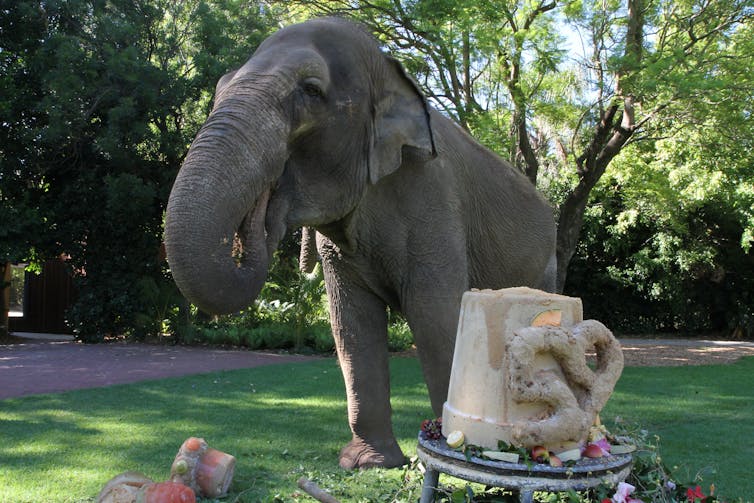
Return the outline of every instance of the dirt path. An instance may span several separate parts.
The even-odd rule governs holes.
[[[0,399],[43,393],[51,393],[110,385],[217,371],[256,367],[263,365],[311,360],[313,357],[238,350],[142,344],[125,344],[121,343],[88,345],[67,341],[45,340],[25,340],[21,343],[0,346]]]
[[[724,364],[732,363],[744,356],[754,356],[754,343],[741,341],[724,341],[685,339],[628,339],[624,338],[619,340],[623,349],[626,366],[676,366],[691,365]]]
[[[110,344],[86,345],[52,337],[32,340],[20,339],[18,343],[0,346],[0,399],[43,393],[51,393],[146,380],[252,367],[280,363],[308,361],[316,357],[238,350],[142,344]],[[731,363],[744,356],[754,356],[754,342],[709,341],[701,340],[621,339],[627,366],[665,366]]]

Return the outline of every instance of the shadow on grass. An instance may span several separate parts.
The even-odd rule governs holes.
[[[138,470],[157,480],[165,480],[177,449],[188,436],[203,436],[211,446],[237,456],[238,462],[230,502],[310,501],[296,490],[296,480],[301,476],[311,477],[343,501],[416,501],[418,494],[400,492],[406,472],[399,470],[374,470],[348,473],[338,469],[338,451],[350,438],[346,420],[345,394],[341,375],[334,358],[313,362],[278,365],[110,387],[0,401],[0,501],[25,502],[91,501],[108,478],[127,470]],[[709,466],[718,471],[711,479],[728,499],[746,498],[754,454],[754,395],[754,357],[733,365],[699,367],[627,368],[602,416],[609,424],[617,415],[662,436],[662,452],[669,465],[678,465],[692,477],[696,470]],[[432,415],[418,362],[410,358],[394,358],[391,362],[394,431],[406,455],[413,456],[420,422]]]
[[[754,415],[754,357],[747,357],[731,365],[718,365],[675,367],[632,367],[624,369],[615,391],[601,415],[608,424],[614,424],[616,416],[626,423],[639,425],[660,439],[661,452],[665,462],[682,482],[692,481],[697,474],[701,473],[707,486],[714,481],[720,496],[730,500],[752,501],[751,484],[751,472],[754,467],[754,423],[751,419]]]
[[[94,497],[108,479],[125,470],[138,470],[159,481],[167,478],[172,460],[182,442],[189,436],[203,436],[210,445],[236,456],[238,460],[233,491],[240,501],[296,501],[296,481],[301,475],[330,477],[344,475],[337,465],[339,449],[351,438],[346,419],[345,393],[340,371],[333,358],[310,363],[278,365],[64,393],[5,400],[0,407],[0,457],[3,468],[0,472],[0,501],[83,501]],[[418,366],[413,360],[398,358],[392,364],[394,423],[404,449],[411,451],[420,420],[430,414],[428,399]]]

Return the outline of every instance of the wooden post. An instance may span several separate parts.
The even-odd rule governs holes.
[[[10,297],[11,273],[11,262],[6,262],[1,265],[2,269],[0,276],[2,279],[0,283],[0,341],[5,341],[9,339],[9,319]]]

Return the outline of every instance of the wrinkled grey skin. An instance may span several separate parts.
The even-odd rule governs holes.
[[[264,283],[271,254],[288,228],[307,226],[317,229],[317,246],[322,262],[330,304],[331,325],[346,386],[352,441],[341,450],[340,463],[344,468],[401,465],[405,459],[392,434],[386,331],[386,306],[404,313],[412,329],[434,411],[439,416],[447,392],[461,296],[469,288],[498,288],[523,285],[550,290],[554,289],[555,226],[551,210],[523,175],[474,141],[456,125],[432,109],[396,61],[381,53],[375,41],[358,27],[342,20],[318,19],[283,29],[266,40],[243,67],[219,80],[213,112],[194,141],[175,182],[168,205],[165,228],[167,254],[174,279],[186,297],[202,309],[214,313],[232,313],[251,304]],[[230,256],[236,232],[243,242],[244,255],[240,262]]]

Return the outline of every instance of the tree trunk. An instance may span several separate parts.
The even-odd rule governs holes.
[[[539,164],[538,159],[531,144],[528,131],[525,110],[521,112],[516,111],[517,116],[519,113],[517,128],[518,151],[523,159],[523,172],[535,187],[536,186],[539,169]]]
[[[628,15],[624,66],[616,73],[615,98],[612,104],[601,113],[600,121],[595,128],[592,138],[585,150],[576,160],[579,181],[573,191],[568,195],[559,208],[558,229],[556,250],[557,256],[557,291],[562,293],[567,277],[567,269],[571,259],[575,253],[581,231],[590,192],[602,176],[610,162],[622,149],[634,133],[636,126],[634,111],[635,100],[631,93],[629,80],[633,78],[640,65],[642,54],[644,21],[643,14],[643,0],[628,0]],[[619,113],[619,102],[622,106]]]
[[[610,162],[621,150],[630,138],[634,131],[633,125],[626,124],[625,113],[620,115],[624,118],[618,122],[615,116],[618,107],[614,105],[606,111],[601,122],[597,127],[591,142],[586,151],[576,160],[579,177],[579,182],[562,203],[559,210],[557,243],[556,247],[557,261],[557,291],[562,292],[566,281],[568,265],[576,250],[590,193],[593,188],[602,176]],[[626,97],[624,107],[631,106],[631,99]]]

